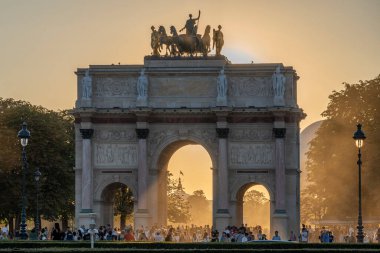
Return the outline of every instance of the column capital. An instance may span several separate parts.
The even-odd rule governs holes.
[[[275,138],[285,138],[286,130],[286,128],[273,128],[273,133],[274,131]]]
[[[80,129],[80,133],[81,133],[83,139],[91,139],[93,135],[94,131],[94,129]]]
[[[149,133],[149,129],[145,128],[143,129],[136,129],[136,131],[138,139],[146,139],[148,137]]]
[[[228,136],[229,132],[229,128],[216,128],[216,133],[217,131],[218,138],[226,139]]]

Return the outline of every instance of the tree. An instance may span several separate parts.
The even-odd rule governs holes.
[[[270,210],[270,205],[269,201],[262,192],[253,189],[248,191],[244,195],[243,199],[244,203],[243,208],[244,222],[253,225],[260,225],[263,227],[269,227],[269,223],[270,217],[269,218]]]
[[[353,84],[344,83],[344,89],[340,91],[334,91],[329,97],[330,101],[327,108],[321,115],[327,119],[321,125],[314,138],[310,143],[310,148],[307,154],[307,168],[309,185],[301,196],[302,210],[302,219],[307,219],[314,216],[320,219],[327,218],[342,219],[348,217],[353,218],[357,216],[358,194],[358,184],[357,149],[352,138],[353,134],[356,130],[356,124],[361,123],[367,138],[362,149],[362,158],[363,162],[362,173],[363,217],[374,217],[380,215],[380,200],[379,189],[380,173],[378,173],[380,143],[380,75],[374,79]]]
[[[167,175],[167,208],[168,218],[169,222],[176,223],[187,223],[190,219],[190,205],[183,187],[182,186],[181,179],[176,180],[172,179],[172,173],[168,172]]]
[[[42,174],[40,181],[40,192],[39,213],[46,219],[51,220],[62,219],[63,223],[74,215],[74,124],[73,117],[66,111],[55,112],[39,106],[34,106],[27,102],[0,98],[0,142],[3,146],[0,150],[0,185],[4,188],[0,197],[0,219],[10,223],[12,229],[13,219],[19,217],[21,210],[21,181],[22,177],[21,148],[17,135],[23,121],[27,122],[31,135],[29,143],[26,148],[28,164],[26,178],[27,217],[35,219],[36,209],[36,185],[33,174],[38,166]]]
[[[202,191],[204,190],[196,190],[187,199],[190,205],[191,222],[196,225],[208,225],[212,223],[212,212],[210,202],[206,197],[204,192]]]
[[[114,215],[120,215],[120,229],[125,228],[126,224],[126,220],[132,217],[134,209],[134,201],[133,194],[132,190],[125,185],[121,185],[120,187],[116,189],[114,203],[114,211],[115,209]]]

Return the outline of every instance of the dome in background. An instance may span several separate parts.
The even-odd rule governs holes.
[[[307,158],[306,153],[308,152],[309,148],[309,143],[316,135],[316,133],[323,121],[324,120],[320,120],[320,121],[315,122],[308,126],[301,132],[300,137],[300,160],[301,178],[300,177],[301,185],[301,191],[306,188],[307,182],[307,177],[306,164]]]

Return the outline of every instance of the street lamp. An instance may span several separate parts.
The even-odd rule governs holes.
[[[26,172],[27,166],[26,151],[26,147],[28,143],[28,139],[30,138],[30,133],[27,129],[27,125],[25,121],[22,125],[22,129],[18,132],[18,137],[20,140],[22,147],[22,172],[23,176],[22,181],[22,208],[21,215],[20,234],[20,238],[24,240],[27,239],[26,226],[26,213],[25,209],[26,201],[25,190]]]
[[[358,158],[357,165],[358,163],[359,183],[359,191],[358,189],[359,195],[358,223],[357,230],[358,228],[357,237],[356,235],[358,244],[359,243],[363,243],[363,239],[364,237],[363,233],[362,216],[362,212],[361,201],[362,203],[361,196],[361,167],[362,163],[361,158],[361,149],[364,143],[364,139],[366,138],[364,133],[361,129],[362,125],[358,123],[357,127],[357,131],[355,132],[353,137],[358,148]]]
[[[35,224],[37,236],[38,239],[39,233],[39,229],[40,225],[39,218],[39,207],[38,203],[39,185],[39,181],[41,176],[41,172],[40,172],[38,167],[37,166],[35,173],[34,172],[34,176],[36,183],[36,217]]]

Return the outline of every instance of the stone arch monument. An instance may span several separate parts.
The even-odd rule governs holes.
[[[74,110],[76,134],[76,155],[75,176],[76,198],[76,226],[106,223],[110,210],[103,190],[116,182],[127,185],[133,190],[135,202],[135,227],[159,224],[166,225],[166,169],[171,155],[179,148],[187,144],[201,144],[211,156],[213,170],[213,225],[221,232],[227,224],[242,224],[242,195],[249,185],[262,184],[267,188],[271,198],[271,231],[279,230],[281,235],[286,239],[290,230],[299,231],[300,215],[299,122],[306,116],[297,104],[297,74],[293,68],[279,63],[271,64],[232,64],[222,56],[198,58],[194,57],[152,57],[145,57],[143,65],[92,65],[88,68],[79,68],[76,73],[78,80],[78,96]],[[143,74],[146,93],[143,97],[139,92],[137,85]],[[223,100],[218,90],[221,78],[225,78]],[[83,95],[83,78],[91,89]]]

